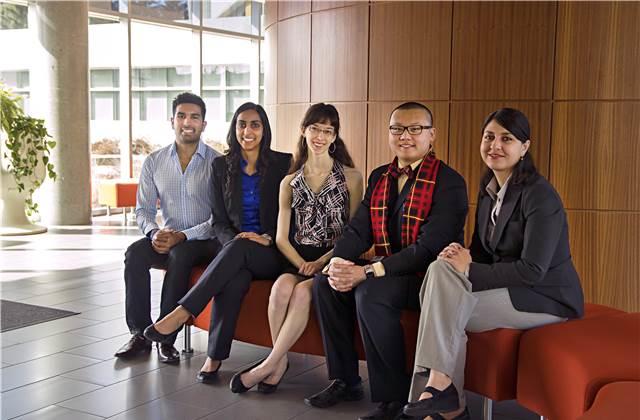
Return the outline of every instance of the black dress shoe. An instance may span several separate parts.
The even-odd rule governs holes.
[[[357,401],[364,398],[362,383],[358,383],[357,385],[349,386],[342,380],[336,379],[326,388],[318,393],[304,399],[305,404],[313,407],[322,408],[326,408],[334,405],[342,401]]]
[[[287,364],[286,368],[279,381],[275,384],[270,384],[263,381],[259,382],[258,385],[258,392],[260,392],[264,394],[269,394],[274,393],[277,389],[284,376],[289,369],[290,366],[288,361]]]
[[[432,397],[406,404],[403,409],[404,414],[411,416],[424,418],[433,414],[450,412],[459,409],[459,398],[458,393],[452,382],[448,387],[441,391],[428,385],[423,391],[426,392],[431,393]]]
[[[146,339],[140,335],[133,335],[127,343],[117,350],[114,356],[121,358],[131,358],[143,353],[151,351],[151,342]]]
[[[359,417],[359,420],[394,420],[402,414],[402,410],[405,403],[397,401],[387,402],[380,403],[378,407],[372,411],[368,413],[363,416]]]
[[[220,369],[222,363],[220,360],[218,366],[215,370],[207,372],[205,371],[200,371],[196,377],[198,382],[206,384],[212,384],[217,382],[218,378],[218,372]]]
[[[242,371],[235,374],[232,378],[230,382],[230,388],[233,393],[244,393],[251,389],[255,384],[249,387],[247,387],[242,383],[241,378],[241,374],[248,372],[261,364],[265,359],[262,359],[253,365],[247,368]]]
[[[146,328],[143,333],[145,338],[151,341],[162,343],[171,343],[175,340],[174,335],[178,332],[180,328],[172,333],[170,334],[163,334],[157,331],[154,325],[154,323]]]
[[[172,344],[160,343],[157,345],[158,357],[159,361],[163,363],[175,363],[179,362],[180,358],[180,354],[177,349]]]

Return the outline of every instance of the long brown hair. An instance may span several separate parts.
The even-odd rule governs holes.
[[[301,124],[301,129],[303,133],[308,126],[317,123],[329,123],[334,129],[336,138],[333,144],[335,147],[333,151],[328,151],[331,157],[345,166],[353,168],[355,165],[348,151],[344,142],[339,133],[340,127],[339,115],[337,110],[332,104],[318,103],[309,107],[305,114]],[[308,159],[308,149],[306,140],[304,134],[301,134],[299,138],[294,159],[291,166],[289,173],[294,173],[304,165]]]

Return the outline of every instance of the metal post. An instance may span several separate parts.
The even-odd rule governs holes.
[[[194,351],[192,347],[191,346],[191,326],[185,324],[184,327],[184,349],[181,351],[186,354],[192,354]]]
[[[491,420],[492,418],[492,411],[493,401],[487,397],[483,397],[483,419],[486,420]]]

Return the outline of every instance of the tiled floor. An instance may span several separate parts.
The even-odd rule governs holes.
[[[159,363],[154,353],[131,362],[124,362],[113,357],[113,353],[130,337],[124,319],[124,284],[122,279],[123,251],[139,234],[135,225],[122,226],[120,216],[95,221],[93,226],[54,228],[44,235],[2,238],[0,256],[0,296],[4,299],[76,311],[81,314],[7,332],[0,334],[2,345],[0,379],[2,392],[0,400],[2,418],[84,420],[108,418],[119,419],[296,419],[301,420],[352,419],[374,407],[368,400],[342,404],[326,410],[313,409],[303,404],[303,397],[319,390],[327,384],[324,358],[291,353],[291,367],[277,393],[273,395],[263,395],[252,391],[242,395],[231,394],[227,384],[234,372],[266,355],[268,349],[234,341],[230,358],[224,362],[218,384],[209,385],[197,384],[195,377],[205,357],[206,332],[195,330],[192,335],[194,354],[173,366]],[[494,420],[534,419],[538,417],[511,401],[494,404]],[[152,274],[152,305],[156,316],[158,311],[161,277],[158,271]],[[468,399],[473,419],[481,419],[481,399],[470,393]],[[366,365],[362,362],[361,373],[366,382]]]

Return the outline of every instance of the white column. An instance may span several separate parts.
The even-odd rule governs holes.
[[[28,52],[34,55],[34,63],[31,69],[31,99],[33,114],[44,119],[49,132],[57,142],[51,158],[59,178],[55,183],[47,182],[38,195],[42,220],[47,224],[64,225],[91,224],[91,187],[89,137],[88,41],[88,4],[83,1],[52,1],[40,0],[29,5],[29,25],[37,45],[36,51]]]

